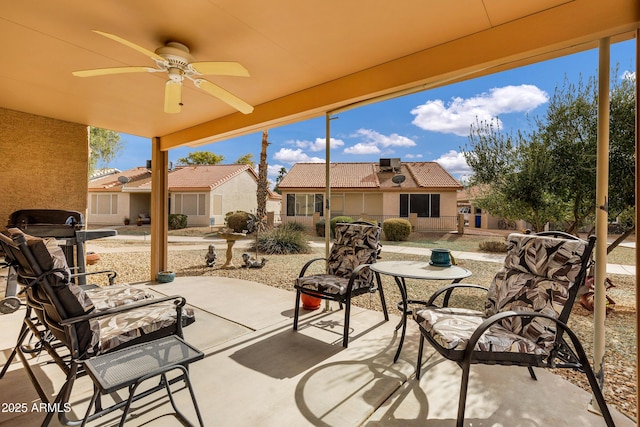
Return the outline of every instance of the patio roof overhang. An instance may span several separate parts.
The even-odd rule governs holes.
[[[390,2],[305,2],[282,0],[274,2],[194,0],[182,5],[168,0],[142,1],[78,2],[70,0],[47,2],[28,0],[2,8],[0,15],[5,65],[0,72],[1,107],[146,137],[160,137],[160,150],[224,139],[309,118],[366,99],[406,89],[420,90],[430,88],[596,47],[600,37],[612,37],[612,42],[631,38],[640,20],[640,7],[636,0],[618,0],[604,4],[598,0],[534,0],[513,2],[506,0],[406,1],[400,5]],[[185,82],[182,113],[169,115],[163,112],[164,73],[125,74],[86,78],[73,77],[73,70],[137,65],[154,66],[147,56],[95,33],[90,30],[108,31],[152,51],[169,40],[186,43],[197,60],[238,61],[250,71],[251,77],[211,77],[213,81],[256,107],[253,113],[246,116]]]
[[[119,0],[95,2],[25,0],[0,9],[0,33],[5,61],[0,73],[0,107],[152,138],[152,215],[159,219],[152,224],[152,274],[166,268],[167,250],[166,210],[168,149],[213,142],[326,114],[369,99],[428,89],[597,47],[603,38],[614,43],[640,35],[640,3],[636,0],[617,0],[605,3],[600,0],[456,0],[450,1],[410,0],[399,3],[380,1],[324,2],[228,0],[192,0],[181,4],[168,0]],[[86,78],[73,77],[71,71],[93,68],[153,65],[144,55],[90,31],[95,29],[110,32],[153,51],[168,41],[179,41],[189,46],[193,55],[200,61],[239,61],[250,71],[250,78],[220,77],[210,79],[256,107],[252,114],[244,115],[186,83],[181,114],[166,115],[163,111],[163,90],[166,77],[164,73],[120,75]]]

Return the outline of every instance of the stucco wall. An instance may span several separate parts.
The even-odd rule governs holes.
[[[20,209],[66,209],[80,211],[86,218],[87,200],[88,154],[88,127],[84,125],[54,119],[0,108],[0,151],[2,160],[0,170],[0,229],[5,227],[9,214]]]
[[[223,217],[227,212],[239,210],[249,212],[255,212],[257,208],[257,184],[254,178],[248,172],[244,172],[219,186],[215,193],[223,195],[222,208]]]

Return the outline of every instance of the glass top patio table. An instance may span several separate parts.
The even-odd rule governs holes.
[[[464,278],[471,276],[472,272],[465,268],[453,265],[446,267],[438,266],[434,265],[427,261],[382,261],[370,265],[370,269],[375,272],[378,283],[380,286],[380,274],[388,275],[393,277],[399,289],[402,299],[398,306],[403,313],[401,321],[396,327],[396,330],[402,328],[400,340],[394,359],[396,363],[401,352],[406,332],[406,316],[412,312],[409,308],[409,304],[427,304],[423,301],[413,300],[408,299],[405,279],[432,280],[446,280],[452,283],[458,283]]]

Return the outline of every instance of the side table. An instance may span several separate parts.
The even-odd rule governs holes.
[[[405,279],[434,280],[449,280],[453,283],[457,283],[461,280],[472,275],[471,271],[461,267],[457,266],[442,267],[433,265],[427,261],[384,261],[371,264],[370,269],[375,272],[378,283],[380,283],[380,274],[388,275],[393,277],[399,289],[402,299],[398,306],[403,311],[401,322],[396,326],[396,330],[402,328],[401,336],[398,348],[393,361],[396,363],[401,352],[406,332],[406,315],[412,313],[407,305],[416,303],[419,304],[426,302],[408,299]]]
[[[188,364],[203,358],[204,354],[177,336],[173,335],[145,343],[136,345],[89,359],[84,364],[85,369],[93,381],[96,387],[82,424],[84,426],[88,420],[92,408],[95,404],[99,394],[108,394],[129,386],[129,396],[126,402],[119,426],[123,427],[132,402],[164,388],[176,413],[184,425],[192,425],[176,407],[166,375],[169,371],[178,370],[182,371],[182,376],[176,379],[183,378],[188,389],[201,427],[203,422],[190,381],[187,368]],[[136,396],[137,387],[145,380],[161,376],[161,381],[159,385]],[[114,405],[113,410],[120,408],[124,402]]]

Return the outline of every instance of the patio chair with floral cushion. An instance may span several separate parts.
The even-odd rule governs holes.
[[[297,330],[300,307],[301,294],[305,294],[325,300],[335,301],[345,305],[345,312],[343,338],[342,345],[346,348],[348,344],[349,321],[352,297],[379,291],[384,314],[385,321],[389,321],[382,285],[376,286],[373,272],[369,269],[369,265],[376,262],[378,253],[381,230],[379,226],[364,222],[338,223],[335,229],[335,239],[328,258],[316,258],[309,261],[305,264],[295,282],[296,295],[293,330]],[[308,268],[315,262],[327,260],[327,268],[326,273],[305,276]]]
[[[497,273],[488,289],[477,285],[460,283],[447,286],[435,292],[428,301],[426,307],[415,311],[414,317],[421,333],[416,375],[419,380],[425,338],[443,357],[458,363],[463,368],[457,419],[457,426],[463,426],[470,369],[471,364],[489,364],[527,366],[532,379],[537,380],[532,367],[559,368],[570,368],[586,374],[594,396],[608,426],[614,425],[600,388],[580,341],[566,325],[578,291],[584,283],[595,241],[593,236],[586,241],[561,232],[547,232],[534,235],[513,233],[507,237],[507,253],[503,268]],[[451,293],[464,288],[483,289],[487,291],[484,312],[448,306]],[[441,306],[436,306],[439,296],[443,296]]]
[[[66,375],[66,381],[59,391],[53,406],[60,409],[58,415],[60,422],[66,425],[80,424],[80,420],[69,420],[64,409],[69,401],[75,379],[84,374],[83,363],[97,356],[171,335],[182,337],[182,328],[195,320],[193,310],[185,306],[186,300],[179,296],[156,298],[145,290],[123,285],[116,285],[87,289],[69,280],[71,275],[63,252],[54,239],[37,238],[24,234],[21,230],[13,228],[8,230],[9,237],[0,233],[3,248],[17,264],[19,280],[23,286],[26,302],[26,313],[16,345],[0,374],[0,378],[4,375],[15,356],[19,357],[43,403],[52,404],[38,381],[25,355],[25,341],[31,332],[41,346]],[[89,421],[121,408],[125,401],[103,409],[99,399]],[[43,424],[47,426],[55,412],[49,412]],[[160,383],[155,389],[160,390],[166,387]]]

